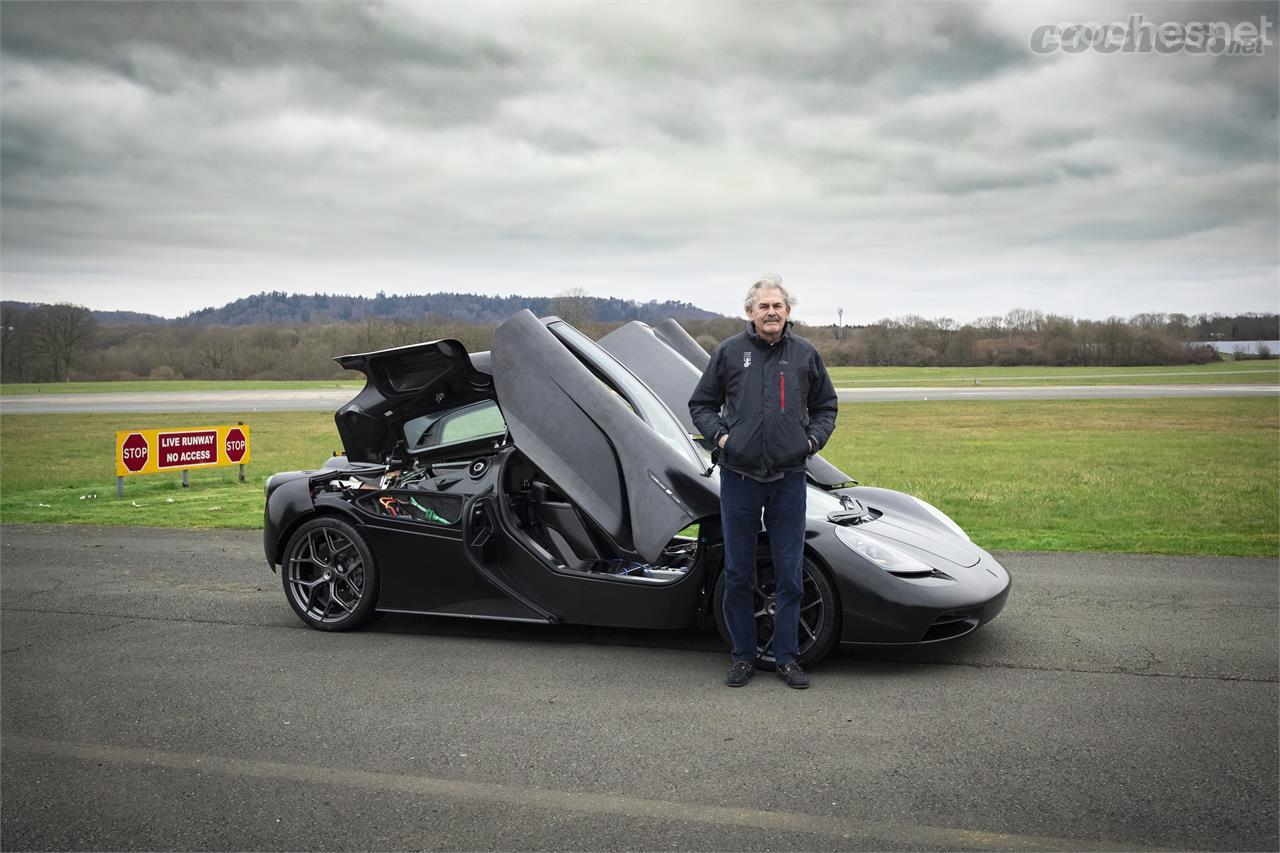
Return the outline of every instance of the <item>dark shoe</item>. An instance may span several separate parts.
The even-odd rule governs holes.
[[[733,664],[726,677],[726,684],[731,687],[740,687],[746,685],[751,679],[754,673],[755,668],[753,663],[749,661],[735,661]]]
[[[776,673],[789,687],[797,689],[805,689],[809,687],[809,680],[801,668],[797,663],[792,662],[776,668]]]

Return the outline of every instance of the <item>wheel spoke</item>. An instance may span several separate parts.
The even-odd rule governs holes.
[[[315,557],[312,539],[309,535],[304,541],[305,549],[305,553],[300,553],[294,557],[293,562],[308,562],[315,563]]]
[[[337,581],[331,581],[329,588],[329,598],[347,613],[353,612],[355,605],[353,604],[349,606],[338,594],[337,589]]]
[[[332,567],[331,562],[326,559],[321,557],[316,547],[316,539],[309,537],[308,542],[310,550],[310,559],[312,563],[321,569],[328,569]],[[327,531],[322,531],[325,535],[325,539],[327,542]]]
[[[332,533],[331,529],[325,528],[322,531],[327,552],[329,557],[332,558],[335,552],[335,550]]]
[[[343,584],[348,592],[358,601],[362,592],[362,586],[355,583],[350,575],[342,579],[341,578]]]
[[[814,608],[820,608],[822,603],[820,599],[800,607],[799,612],[803,614]]]
[[[810,642],[814,641],[817,637],[816,633],[802,617],[799,621],[799,626],[808,636]]]

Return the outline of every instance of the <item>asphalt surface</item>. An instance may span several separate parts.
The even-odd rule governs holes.
[[[630,631],[388,616],[359,632],[331,635],[304,628],[289,610],[253,532],[5,526],[0,534],[0,848],[17,849],[1143,849],[1277,849],[1278,572],[1275,560],[1000,553],[1016,580],[1004,614],[970,638],[919,650],[873,649],[842,653],[812,668],[813,688],[794,692],[764,672],[739,691],[721,685],[727,659],[713,633]]]
[[[334,410],[354,397],[354,389],[312,390],[286,391],[271,390],[247,391],[108,393],[18,395],[0,398],[0,414],[87,413],[121,413],[236,412]],[[1143,385],[1036,387],[987,387],[837,388],[841,402],[869,402],[960,399],[995,400],[1110,399],[1115,398],[1280,396],[1280,385],[1244,384],[1206,384],[1164,385]]]

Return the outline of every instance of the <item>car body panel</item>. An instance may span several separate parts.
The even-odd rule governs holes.
[[[669,347],[691,363],[698,371],[700,375],[709,362],[710,356],[706,351],[676,320],[669,318],[656,324],[652,327],[654,334]]]
[[[365,373],[367,383],[357,396],[337,411],[335,421],[348,458],[351,462],[381,462],[396,451],[395,427],[411,418],[492,398],[491,377],[474,368],[465,347],[458,340],[447,339],[371,352],[335,357],[341,367]]]
[[[594,376],[531,312],[523,311],[494,330],[492,353],[494,385],[515,444],[620,546],[653,563],[674,534],[716,505],[718,490],[691,460],[678,453],[647,428],[620,395]]]
[[[652,389],[659,398],[663,399],[688,433],[697,435],[698,431],[692,420],[688,407],[688,400],[703,371],[657,336],[656,330],[641,322],[630,322],[601,337],[598,344],[625,365]],[[706,353],[694,342],[694,346],[706,357]],[[677,405],[683,399],[683,405]]]

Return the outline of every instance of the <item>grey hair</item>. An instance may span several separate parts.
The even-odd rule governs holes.
[[[797,300],[784,284],[781,276],[774,273],[765,273],[757,278],[748,289],[744,302],[744,308],[747,314],[751,313],[755,305],[759,291],[765,289],[777,289],[782,294],[784,301],[788,308],[794,307]]]

